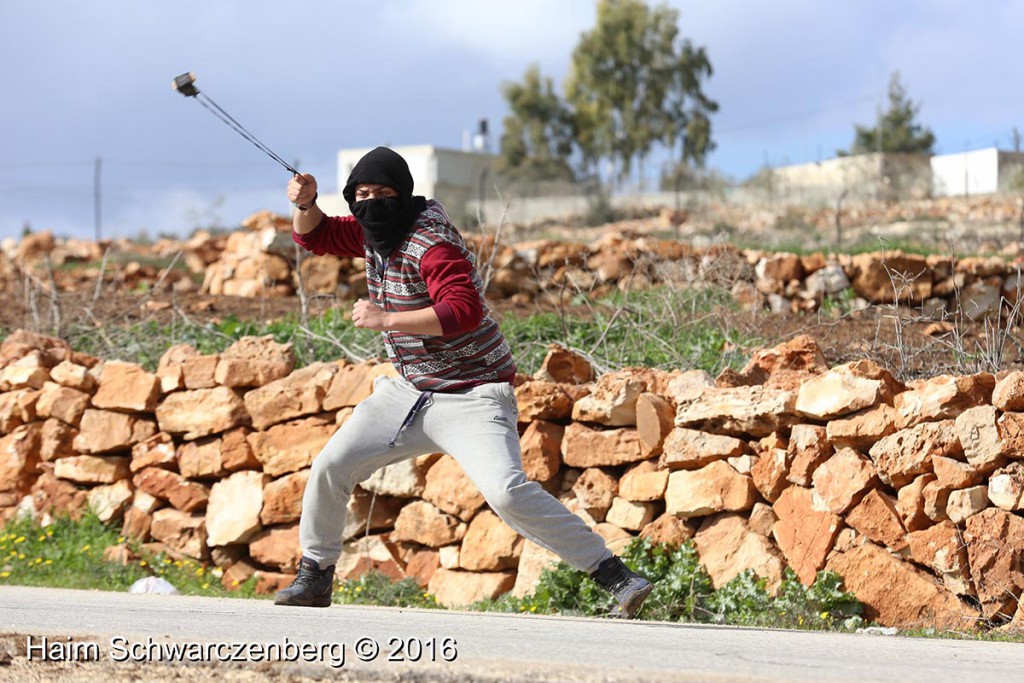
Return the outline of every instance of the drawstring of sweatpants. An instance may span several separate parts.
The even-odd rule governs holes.
[[[414,421],[417,415],[427,404],[430,400],[434,392],[432,391],[423,391],[416,400],[399,428],[388,444],[389,448],[394,448],[397,440],[403,431],[409,427]]]

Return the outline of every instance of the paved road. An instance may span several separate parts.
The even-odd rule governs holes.
[[[326,609],[274,607],[269,601],[152,595],[0,586],[0,634],[32,634],[36,660],[43,658],[43,635],[49,647],[59,646],[58,654],[76,654],[66,643],[68,634],[84,653],[85,644],[94,642],[109,671],[117,672],[116,657],[134,661],[153,657],[160,645],[219,642],[294,645],[328,643],[309,656],[312,662],[286,666],[288,671],[319,676],[327,672],[352,680],[413,679],[419,681],[492,680],[664,681],[887,681],[911,682],[1024,681],[1024,644],[694,626],[677,624],[341,606]],[[239,655],[225,646],[201,656],[208,660]],[[337,664],[343,654],[346,664],[331,672],[331,658]],[[418,661],[408,661],[421,649]],[[375,644],[380,654],[371,658]]]

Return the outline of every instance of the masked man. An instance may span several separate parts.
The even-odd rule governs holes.
[[[465,242],[439,202],[413,195],[413,180],[406,161],[390,148],[378,147],[364,156],[354,167],[342,193],[353,215],[329,218],[316,206],[317,182],[311,174],[293,176],[287,194],[296,207],[293,240],[313,253],[365,258],[369,300],[358,301],[353,307],[353,324],[382,332],[388,356],[401,378],[378,378],[371,396],[359,404],[314,460],[303,499],[299,538],[304,553],[294,582],[276,595],[275,604],[324,607],[331,605],[335,563],[340,556],[347,504],[354,488],[381,467],[423,454],[445,452],[456,460],[502,520],[521,535],[554,552],[573,567],[586,572],[617,599],[619,616],[634,617],[653,586],[608,551],[602,538],[523,472],[513,382],[516,370],[510,349],[484,302],[483,286]]]

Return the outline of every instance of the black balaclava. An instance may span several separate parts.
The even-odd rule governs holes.
[[[416,219],[426,206],[426,200],[422,197],[413,197],[413,180],[406,161],[396,152],[386,147],[377,147],[362,157],[352,170],[342,193],[348,204],[351,212],[362,227],[367,240],[378,254],[386,257],[405,239]],[[355,201],[355,191],[358,184],[380,184],[393,188],[399,194],[395,197]]]

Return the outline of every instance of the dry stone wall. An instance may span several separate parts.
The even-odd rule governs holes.
[[[755,354],[746,368],[714,378],[701,371],[622,370],[595,378],[583,358],[553,347],[537,376],[517,378],[524,470],[592,526],[614,552],[638,536],[673,545],[692,539],[716,587],[751,568],[774,590],[788,566],[807,584],[822,570],[835,570],[867,608],[866,617],[886,625],[967,628],[980,622],[1024,624],[1019,601],[1024,585],[1024,373],[940,376],[904,385],[869,360],[829,368],[813,339],[801,337]],[[153,550],[217,565],[228,589],[255,575],[263,592],[288,583],[299,559],[297,524],[310,464],[335,430],[372,390],[374,378],[395,374],[390,364],[319,363],[296,370],[291,348],[266,338],[245,338],[215,357],[183,345],[168,349],[154,374],[134,364],[83,356],[59,340],[18,330],[0,344],[0,516],[79,514],[88,509]],[[447,605],[462,605],[509,591],[526,595],[555,556],[519,536],[497,517],[452,457],[437,452],[385,468],[358,486],[351,501],[338,575],[347,579],[373,568],[396,578],[412,577]]]

